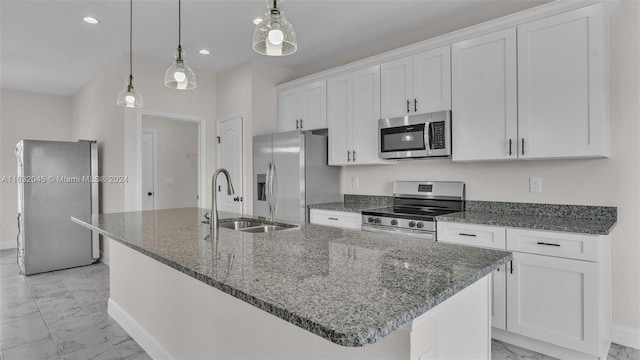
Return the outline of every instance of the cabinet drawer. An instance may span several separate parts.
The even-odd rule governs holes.
[[[437,222],[437,240],[439,241],[459,244],[499,249],[506,249],[505,234],[505,228],[481,225],[475,225],[462,223],[442,222]]]
[[[358,213],[335,211],[312,209],[310,209],[310,223],[313,224],[323,225],[336,227],[361,230],[362,214]]]
[[[598,262],[598,248],[599,236],[569,233],[564,233],[515,229],[507,229],[507,250],[521,252],[581,260],[593,261]]]

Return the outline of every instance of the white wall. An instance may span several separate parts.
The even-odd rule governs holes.
[[[14,150],[16,143],[23,139],[73,141],[78,139],[71,136],[71,97],[57,96],[5,89],[0,89],[0,176],[17,176],[16,162]],[[0,182],[0,248],[16,247],[17,219],[17,185],[12,182]]]
[[[631,339],[637,348],[640,344],[640,257],[640,148],[638,138],[640,134],[640,72],[640,3],[636,1],[622,1],[622,5],[611,17],[611,95],[612,152],[611,159],[582,160],[518,161],[467,163],[454,163],[448,160],[424,160],[401,162],[396,165],[343,167],[341,187],[343,193],[360,194],[391,195],[393,180],[457,180],[466,182],[468,200],[479,200],[618,206],[618,223],[612,235],[612,299],[614,330],[614,340],[622,342],[621,337]],[[543,193],[528,193],[529,176],[541,176]],[[359,177],[360,188],[351,187],[353,177]]]
[[[198,201],[197,197],[198,191],[198,124],[194,122],[175,120],[153,116],[143,116],[142,121],[142,130],[154,130],[156,139],[156,188],[154,189],[155,209],[179,208],[184,207],[198,207]]]

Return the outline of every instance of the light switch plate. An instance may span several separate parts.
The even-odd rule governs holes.
[[[359,188],[359,177],[352,177],[352,188]]]
[[[541,177],[530,177],[529,180],[529,191],[532,193],[540,193],[542,190]]]

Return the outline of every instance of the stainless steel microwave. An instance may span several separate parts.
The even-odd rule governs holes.
[[[446,111],[384,119],[379,119],[379,159],[403,159],[414,158],[451,157],[451,111]]]

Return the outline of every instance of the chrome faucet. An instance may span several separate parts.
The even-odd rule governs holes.
[[[220,168],[214,174],[212,178],[212,202],[209,223],[210,221],[210,230],[217,230],[219,226],[219,221],[218,217],[216,195],[217,184],[217,180],[218,174],[222,172],[226,177],[227,183],[228,195],[231,195],[235,193],[228,171],[226,169]]]

